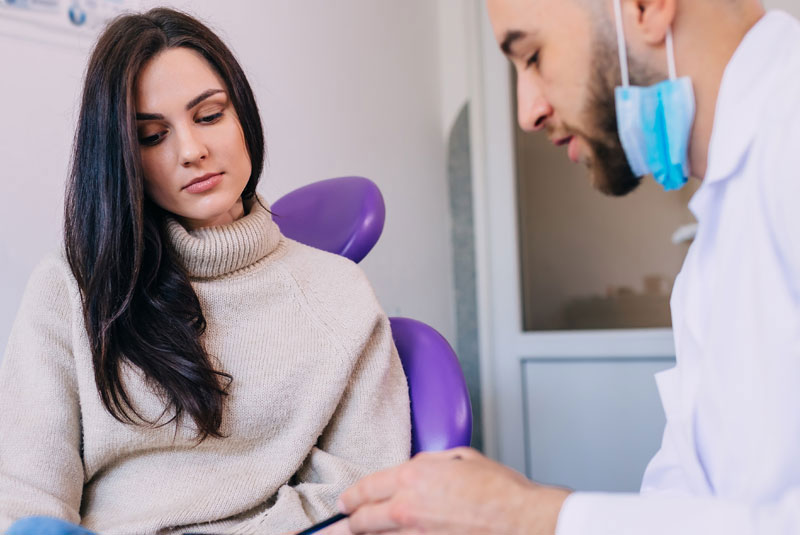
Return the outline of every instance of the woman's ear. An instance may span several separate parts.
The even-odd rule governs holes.
[[[658,47],[664,44],[667,32],[674,22],[676,11],[677,0],[623,0],[622,11],[624,25],[628,38],[633,42],[637,42],[643,45]]]

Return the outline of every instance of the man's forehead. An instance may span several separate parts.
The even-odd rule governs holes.
[[[488,11],[498,42],[502,42],[509,33],[527,35],[538,30],[541,25],[548,23],[552,15],[556,15],[557,3],[573,0],[487,0]]]
[[[513,51],[513,43],[523,38],[535,38],[543,34],[548,34],[553,27],[565,29],[579,25],[587,16],[587,5],[593,2],[602,3],[604,0],[487,0],[488,11],[497,42],[506,54]]]
[[[491,19],[499,21],[508,22],[522,15],[537,11],[544,5],[554,0],[487,0],[488,11]]]

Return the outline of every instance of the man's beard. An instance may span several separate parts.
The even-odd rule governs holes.
[[[593,70],[590,80],[590,97],[584,110],[584,115],[592,126],[593,135],[583,135],[593,153],[588,167],[594,178],[595,186],[603,193],[613,196],[624,196],[636,189],[642,179],[634,175],[626,156],[619,137],[616,115],[615,96],[615,87],[621,84],[620,68],[615,49],[599,35],[595,40],[595,53],[592,59]],[[658,79],[659,75],[638,62],[629,57],[632,83],[644,85]]]

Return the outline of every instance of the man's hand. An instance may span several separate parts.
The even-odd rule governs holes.
[[[352,534],[349,528],[347,519],[335,523],[322,530],[317,533],[320,535],[352,535]]]
[[[341,495],[340,506],[343,511],[350,514],[348,521],[350,531],[355,534],[386,532],[471,535],[505,533],[524,533],[530,535],[553,535],[561,507],[570,491],[537,485],[511,469],[490,460],[474,450],[465,447],[444,452],[419,454],[403,465],[368,476]]]

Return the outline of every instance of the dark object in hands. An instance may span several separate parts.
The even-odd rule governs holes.
[[[303,531],[296,534],[297,535],[310,535],[319,531],[341,520],[345,519],[348,515],[343,513],[339,513],[331,517],[318,523]],[[216,535],[214,534],[187,533],[182,534],[185,535]]]

